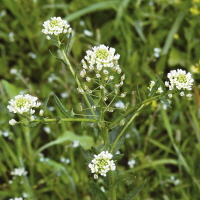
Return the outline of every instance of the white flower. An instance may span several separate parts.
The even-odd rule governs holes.
[[[170,90],[176,89],[181,90],[192,90],[192,87],[194,80],[191,75],[191,73],[186,73],[186,71],[181,69],[177,69],[179,70],[174,70],[170,71],[170,74],[169,72],[167,76],[169,79],[169,86],[165,84],[169,89]]]
[[[182,93],[181,91],[180,96],[184,96],[185,95],[183,91]]]
[[[81,88],[77,88],[78,92],[82,94],[84,93],[84,90]]]
[[[110,170],[114,171],[116,168],[114,161],[112,159],[113,155],[107,151],[102,151],[100,154],[96,155],[94,155],[94,158],[88,166],[91,170],[92,173],[94,173],[94,178],[96,179],[98,178],[98,174],[100,174],[102,176],[106,176],[106,173]]]
[[[10,126],[11,124],[12,126],[16,124],[18,122],[14,119],[11,119],[9,122]]]
[[[40,116],[43,116],[44,112],[44,110],[40,110],[39,113]]]
[[[168,97],[171,98],[172,98],[172,94],[168,94]]]
[[[56,36],[63,33],[64,34],[71,33],[72,29],[71,30],[70,26],[66,20],[62,20],[61,17],[52,17],[51,20],[48,20],[43,23],[44,29],[43,28],[42,32],[47,35],[47,39],[50,39],[50,36],[48,35],[52,35]]]
[[[125,106],[125,104],[121,101],[119,101],[115,103],[115,107],[118,108],[124,108]]]
[[[85,61],[86,61],[90,68],[91,65],[92,67],[92,68],[96,69],[99,71],[106,68],[111,68],[115,67],[116,64],[117,66],[117,62],[120,56],[119,54],[114,55],[115,53],[115,49],[111,47],[106,46],[102,44],[100,46],[96,46],[91,49],[93,50],[90,50],[86,51]]]
[[[136,162],[133,158],[132,160],[129,160],[128,163],[129,167],[132,168],[133,168]]]
[[[84,78],[86,74],[86,70],[84,68],[80,73],[80,75],[83,79]]]
[[[34,121],[35,120],[34,116],[31,116],[30,119],[30,121]]]
[[[190,97],[188,98],[192,97],[192,94],[187,94],[186,97]]]
[[[14,171],[11,171],[11,175],[16,176],[24,176],[28,174],[27,170],[26,172],[24,168],[15,168]]]
[[[13,98],[15,99],[11,99],[9,102],[10,106],[9,104],[7,107],[8,108],[10,112],[17,113],[21,114],[29,112],[31,114],[35,112],[32,108],[38,107],[42,104],[39,102],[37,102],[38,97],[34,97],[28,94],[24,95],[18,95]]]
[[[150,92],[155,84],[155,81],[150,81],[150,86],[148,88]],[[159,87],[156,92],[157,93],[161,94],[163,91],[162,87]]]
[[[90,77],[86,77],[86,81],[89,82],[91,81],[91,78]]]

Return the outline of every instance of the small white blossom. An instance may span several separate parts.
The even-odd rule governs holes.
[[[168,94],[168,97],[171,98],[172,98],[173,95],[172,94]]]
[[[83,79],[86,75],[86,70],[84,69],[80,72],[80,75]]]
[[[91,78],[90,77],[86,77],[86,81],[89,82],[91,81]]]
[[[185,95],[183,91],[182,93],[181,91],[180,96],[184,96]]]
[[[24,95],[18,95],[13,98],[15,99],[11,99],[9,102],[10,106],[9,104],[7,107],[8,108],[10,112],[17,113],[21,114],[29,112],[30,114],[35,112],[34,111],[32,108],[38,107],[42,104],[39,102],[37,102],[38,97],[34,97],[28,94]]]
[[[192,94],[187,94],[186,97],[190,97],[188,98],[192,97]]]
[[[81,88],[77,88],[78,92],[82,94],[84,93],[84,90]]]
[[[32,115],[30,118],[30,121],[34,121],[35,119],[34,115],[33,117]]]
[[[121,76],[121,81],[125,80],[125,74]]]
[[[64,34],[71,33],[72,29],[71,30],[70,26],[66,20],[62,20],[61,17],[52,17],[51,20],[48,20],[43,23],[44,29],[43,28],[42,32],[47,35],[48,39],[50,38],[50,35],[58,36],[60,34]]]
[[[132,168],[133,168],[136,162],[133,158],[132,160],[129,160],[128,163],[129,167]]]
[[[102,76],[100,74],[96,74],[96,77],[99,78]]]
[[[114,78],[114,76],[109,76],[109,80],[113,80]]]
[[[148,88],[150,92],[155,84],[155,81],[150,81],[150,86]],[[162,87],[159,87],[156,92],[157,93],[161,94],[163,91]]]
[[[116,168],[114,161],[112,159],[113,155],[107,151],[102,151],[100,154],[96,155],[94,155],[94,158],[88,166],[91,170],[92,173],[94,173],[94,178],[96,179],[98,178],[98,174],[100,174],[102,176],[106,176],[106,173],[110,170],[114,171]]]
[[[125,106],[125,104],[121,101],[119,101],[115,103],[115,107],[118,108],[124,108]]]
[[[10,119],[12,120],[9,120],[9,124],[12,125],[12,126],[16,124],[18,122],[14,119]]]
[[[43,116],[44,112],[44,110],[40,110],[39,115],[42,116]]]
[[[126,93],[121,93],[120,97],[123,98],[126,96]]]
[[[11,175],[16,176],[24,176],[28,174],[27,170],[26,172],[24,168],[15,168],[14,171],[11,171]]]

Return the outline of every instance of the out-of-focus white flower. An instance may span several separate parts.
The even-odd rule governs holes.
[[[24,176],[28,174],[27,170],[26,172],[24,168],[15,168],[11,173],[11,175],[16,176]]]
[[[18,197],[9,199],[10,200],[23,200],[23,198],[21,197]]]
[[[87,36],[92,36],[94,34],[92,32],[88,30],[84,30],[84,34]]]
[[[119,101],[115,103],[115,107],[118,108],[124,108],[125,106],[125,104],[121,101]]]
[[[134,159],[132,159],[128,161],[128,164],[130,168],[133,168],[136,162]]]
[[[10,71],[11,74],[17,74],[18,70],[14,68],[13,67]]]
[[[40,110],[39,113],[40,116],[43,116],[44,112],[44,110]]]
[[[66,20],[62,20],[61,17],[52,17],[51,20],[48,20],[43,23],[44,29],[41,31],[49,37],[46,39],[50,39],[50,35],[58,36],[60,34],[64,34],[71,33],[72,29],[71,30],[70,26]]]
[[[10,119],[12,120],[9,120],[9,124],[12,125],[12,126],[16,124],[18,122],[14,119]]]
[[[160,57],[160,55],[161,49],[159,48],[154,48],[154,55],[156,58]]]
[[[187,94],[186,97],[190,97],[188,98],[192,97],[192,94]]]
[[[88,166],[91,170],[92,173],[94,173],[94,178],[96,179],[98,178],[98,174],[100,174],[102,176],[106,176],[106,173],[110,170],[114,171],[116,168],[114,161],[112,159],[113,155],[107,151],[102,151],[100,154],[96,155],[94,155],[94,158]]]
[[[18,95],[13,98],[15,99],[11,99],[9,102],[10,106],[9,104],[7,107],[8,108],[10,112],[17,113],[21,114],[30,112],[31,115],[34,111],[32,108],[36,108],[40,106],[42,104],[36,100],[39,98],[35,97],[34,97],[28,94],[25,95]]]

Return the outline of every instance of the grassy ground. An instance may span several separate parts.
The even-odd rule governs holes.
[[[68,21],[75,32],[69,57],[75,68],[77,68],[86,51],[93,46],[101,44],[114,47],[120,55],[120,65],[126,75],[125,83],[122,89],[128,94],[124,99],[124,103],[130,102],[130,106],[134,106],[136,99],[134,92],[138,87],[143,97],[150,80],[155,80],[156,74],[163,72],[165,76],[172,69],[182,68],[193,73],[195,81],[193,89],[193,97],[189,100],[178,96],[172,99],[170,108],[164,109],[162,104],[156,102],[147,108],[131,125],[127,133],[128,138],[120,151],[124,156],[118,163],[118,169],[122,174],[126,170],[132,172],[134,181],[131,185],[120,185],[118,189],[118,199],[123,200],[124,195],[129,187],[134,187],[146,179],[146,185],[136,198],[140,200],[198,200],[200,196],[200,164],[199,160],[200,152],[200,98],[199,94],[200,80],[200,68],[190,67],[199,61],[200,49],[200,1],[196,0],[134,0],[108,1],[92,0],[88,1],[74,0],[69,1],[59,0],[30,1],[20,0],[2,0],[0,7],[0,79],[0,168],[0,199],[5,200],[16,197],[21,197],[23,193],[33,195],[35,199],[52,200],[92,200],[88,184],[93,178],[76,144],[77,138],[85,142],[84,148],[88,149],[92,144],[97,146],[97,136],[93,130],[82,130],[80,123],[68,123],[40,125],[34,128],[30,128],[18,125],[12,127],[7,123],[13,116],[6,108],[9,100],[20,93],[27,93],[38,97],[42,103],[50,93],[54,92],[60,97],[63,104],[69,109],[73,108],[77,113],[79,103],[81,99],[76,90],[76,85],[69,73],[62,65],[50,55],[49,49],[56,55],[56,50],[41,32],[43,22],[54,16],[60,16]],[[13,181],[10,172],[19,167],[25,167],[29,175],[22,177],[17,177]],[[49,109],[54,111],[45,114],[51,117],[62,115],[55,107],[54,102],[50,100]],[[48,143],[58,139],[62,134],[67,134],[69,139],[64,141],[60,140],[54,145]],[[134,159],[136,163],[132,169],[127,162]],[[105,186],[100,178],[97,183],[103,187]],[[50,144],[45,148],[46,143]]]

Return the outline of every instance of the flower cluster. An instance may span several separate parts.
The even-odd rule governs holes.
[[[169,87],[169,90],[173,90],[175,89],[180,90],[180,95],[183,96],[185,95],[184,91],[188,91],[192,90],[192,87],[194,80],[191,75],[191,73],[186,73],[186,71],[181,69],[177,69],[179,70],[173,70],[169,72],[167,76],[169,79],[169,81],[166,81],[165,84],[166,87]],[[187,98],[188,97],[191,97],[191,94],[186,94]],[[170,94],[170,98],[172,95],[173,94]]]
[[[150,85],[148,88],[150,92],[151,91],[153,87],[155,84],[155,83],[156,82],[152,81],[151,80]],[[159,87],[156,92],[157,93],[161,94],[163,91],[162,87]]]
[[[112,154],[107,151],[102,151],[100,154],[96,155],[93,156],[95,157],[88,166],[91,170],[92,173],[94,173],[94,178],[96,179],[98,178],[98,174],[103,175],[101,176],[106,176],[106,173],[110,170],[114,171],[116,168],[114,161],[111,159],[113,156]]]
[[[108,98],[115,98],[118,94],[119,93],[119,89],[123,84],[124,79],[125,81],[125,75],[119,76],[122,77],[117,79],[117,78],[122,71],[118,63],[120,56],[119,54],[115,54],[115,49],[102,44],[94,47],[90,50],[86,51],[86,55],[82,61],[82,70],[80,71],[80,75],[83,79],[84,77],[86,81],[82,86],[82,87],[77,88],[79,93],[83,93],[85,92],[90,94],[95,93],[97,94],[98,98],[104,102],[105,108],[107,111],[111,112],[114,110],[109,108],[109,103],[105,103],[107,102],[111,102],[112,100]],[[121,93],[118,97],[124,98],[126,95],[126,93]],[[93,88],[91,88],[90,84],[93,80]],[[95,109],[97,106],[96,104]]]
[[[36,111],[32,108],[36,108],[40,106],[42,104],[36,100],[39,98],[35,97],[34,97],[28,94],[25,95],[18,95],[13,98],[15,99],[11,99],[9,102],[10,105],[7,106],[10,112],[17,113],[22,115],[22,114],[29,118],[32,122],[34,119],[34,117],[32,116],[35,112]],[[10,125],[14,125],[18,122],[14,119],[11,119],[9,122]]]
[[[64,34],[71,33],[72,29],[71,30],[70,26],[66,20],[62,20],[61,17],[52,17],[51,20],[48,20],[43,23],[44,29],[43,28],[42,32],[47,35],[47,39],[51,39],[49,35],[59,36],[57,35],[61,34]]]
[[[14,171],[11,172],[11,175],[16,176],[24,176],[28,174],[27,170],[26,172],[24,168],[15,168]]]

